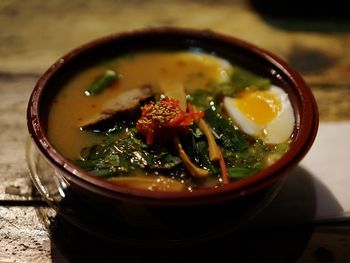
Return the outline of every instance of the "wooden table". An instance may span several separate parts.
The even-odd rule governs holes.
[[[227,262],[326,262],[350,262],[350,225],[348,221],[317,224],[287,225],[280,226],[264,225],[245,228],[226,238],[199,245],[177,249],[134,249],[103,242],[74,227],[55,214],[35,192],[28,175],[24,149],[27,136],[25,113],[27,101],[35,82],[48,66],[69,50],[87,41],[107,34],[146,27],[175,26],[214,30],[244,39],[272,51],[285,59],[301,73],[314,92],[318,103],[322,122],[350,120],[350,20],[343,18],[331,20],[318,15],[314,17],[276,16],[264,14],[249,1],[208,0],[146,1],[139,0],[117,1],[78,0],[64,1],[31,1],[5,0],[0,2],[0,168],[0,262],[55,262],[114,261],[119,260],[128,262],[151,260],[176,262],[203,259]]]

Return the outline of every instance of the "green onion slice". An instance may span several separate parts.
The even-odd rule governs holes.
[[[118,78],[118,76],[115,71],[111,70],[106,70],[103,75],[99,78],[90,86],[85,90],[85,94],[88,96],[94,95],[100,92],[106,88],[107,87],[111,86]]]

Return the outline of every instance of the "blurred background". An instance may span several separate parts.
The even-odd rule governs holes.
[[[170,26],[189,27],[201,29],[209,29],[231,35],[251,42],[269,50],[285,59],[302,74],[308,83],[313,86],[317,98],[322,100],[325,91],[320,89],[320,85],[337,85],[337,91],[349,95],[341,86],[349,84],[350,62],[350,28],[349,3],[345,1],[320,2],[310,1],[242,0],[152,0],[145,1],[137,0],[106,0],[38,1],[1,0],[0,5],[0,71],[10,73],[41,74],[52,63],[71,49],[85,42],[108,34],[148,27]],[[337,109],[326,108],[334,100],[333,95],[334,90],[328,90],[330,97],[328,103],[320,104],[321,116],[322,120],[347,118],[349,106],[345,101],[337,101]],[[330,116],[333,111],[337,113]]]

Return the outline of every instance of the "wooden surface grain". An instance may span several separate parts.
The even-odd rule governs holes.
[[[119,1],[110,1],[78,0],[61,2],[57,0],[44,2],[37,0],[28,1],[12,0],[5,0],[0,2],[0,22],[1,26],[0,43],[0,53],[2,57],[0,61],[0,71],[9,72],[29,72],[42,73],[47,67],[61,56],[73,48],[85,42],[108,34],[147,27],[168,26],[188,27],[213,30],[241,38],[268,49],[287,60],[299,70],[310,84],[349,84],[350,58],[350,37],[348,33],[324,33],[321,28],[316,28],[312,31],[291,31],[283,27],[277,18],[270,19],[262,14],[255,11],[249,1],[241,0],[185,0],[169,1],[155,0],[143,1],[139,0]],[[308,19],[296,18],[287,20],[286,24],[307,23]],[[333,24],[325,18],[326,22],[331,25],[329,29],[337,32],[338,23]]]
[[[238,0],[183,0],[165,1],[157,0],[143,1],[139,0],[119,1],[102,0],[38,1],[2,0],[0,5],[0,183],[0,262],[56,262],[81,261],[78,259],[96,259],[104,252],[106,262],[109,257],[115,259],[114,248],[107,245],[94,251],[99,241],[81,232],[60,219],[56,219],[54,211],[44,205],[39,196],[33,194],[33,188],[29,178],[25,157],[25,143],[27,136],[25,112],[28,99],[35,82],[48,66],[70,50],[85,42],[108,34],[147,27],[168,26],[177,26],[214,30],[246,40],[272,51],[286,60],[301,73],[314,92],[319,106],[321,121],[350,121],[350,31],[337,32],[338,23],[350,23],[349,21],[328,21],[321,18],[316,27],[304,31],[302,26],[295,30],[289,30],[287,26],[296,22],[300,25],[309,23],[309,19],[299,18],[268,17],[254,9],[250,1]],[[300,230],[278,229],[261,229],[255,232],[245,232],[240,234],[244,245],[250,246],[248,237],[264,243],[268,234],[273,240],[263,245],[278,246],[281,251],[269,262],[350,262],[349,224],[333,224],[308,226]],[[147,253],[137,255],[118,249],[124,261],[137,261],[141,256],[152,257]],[[242,252],[247,252],[243,249],[236,258],[242,260],[253,259]],[[256,254],[268,260],[269,255],[258,249]],[[73,244],[64,240],[63,232],[77,243]],[[230,239],[228,244],[242,248],[235,239]],[[294,246],[293,254],[288,254],[288,246]],[[328,24],[327,31],[321,29],[324,24]],[[85,243],[78,243],[82,238],[86,238]],[[210,253],[209,258],[216,256]],[[291,260],[285,259],[289,255]]]
[[[7,74],[0,74],[0,114],[0,146],[0,174],[1,178],[0,191],[0,200],[24,200],[31,199],[31,186],[25,159],[25,142],[28,136],[25,116],[26,106],[30,93],[37,78],[33,76],[26,76]]]

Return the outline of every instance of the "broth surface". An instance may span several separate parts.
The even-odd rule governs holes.
[[[154,51],[124,55],[83,70],[67,82],[55,97],[50,108],[48,123],[48,138],[60,154],[95,175],[121,185],[152,190],[170,191],[191,190],[204,187],[217,187],[249,176],[274,163],[288,150],[294,125],[294,114],[288,95],[284,90],[271,84],[270,80],[266,79],[216,56],[204,53],[187,51],[177,52]],[[113,106],[123,103],[136,114],[135,119],[121,110],[122,117],[118,120],[113,119],[114,128],[107,131],[86,129],[86,123],[96,120]],[[87,93],[88,88],[105,76],[106,72],[117,76],[112,83],[96,93]],[[125,94],[139,94],[148,88],[147,102],[138,98],[136,110]]]
[[[73,160],[79,157],[80,150],[84,147],[90,145],[99,141],[99,137],[92,134],[79,131],[80,124],[101,110],[107,101],[124,91],[137,88],[145,84],[155,84],[162,80],[169,81],[173,80],[183,83],[187,92],[199,88],[207,88],[210,84],[225,81],[228,77],[226,72],[222,69],[229,67],[226,63],[212,56],[198,53],[180,52],[171,53],[167,52],[148,52],[150,53],[134,54],[128,55],[108,62],[83,71],[78,74],[63,87],[56,97],[50,111],[48,123],[48,136],[51,142],[62,155],[69,159]],[[103,73],[107,69],[111,69],[116,71],[120,76],[120,80],[116,82],[113,86],[109,87],[97,96],[86,96],[84,91],[97,77]]]

